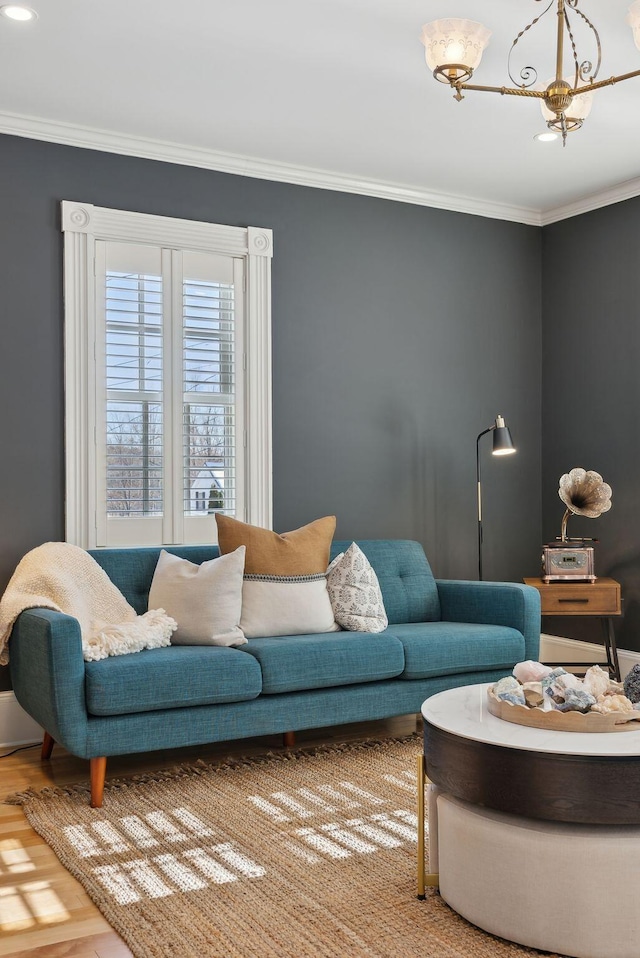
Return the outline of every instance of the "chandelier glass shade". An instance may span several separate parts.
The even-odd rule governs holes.
[[[640,48],[640,0],[636,0],[629,9],[626,22],[631,26],[636,47]]]
[[[470,78],[479,65],[485,48],[491,35],[490,31],[481,24],[471,20],[451,19],[443,19],[423,26],[423,42],[425,46],[425,58],[428,66],[438,80],[449,84],[453,78],[458,83]]]
[[[452,18],[435,21],[423,26],[421,39],[424,45],[427,65],[437,80],[450,86],[457,101],[463,100],[465,91],[490,92],[539,100],[543,115],[549,129],[562,135],[565,146],[567,134],[580,128],[591,110],[594,91],[640,75],[638,70],[601,80],[597,79],[601,64],[601,46],[598,31],[580,7],[581,0],[549,0],[547,7],[524,27],[512,43],[508,58],[508,74],[514,86],[493,87],[470,83],[491,35],[489,29],[474,21]],[[517,70],[514,64],[521,43],[529,31],[549,12],[557,16],[556,41],[554,55],[555,75],[543,89],[538,82],[538,71],[534,66],[526,65]],[[631,26],[636,46],[640,50],[640,0],[636,0],[629,9],[627,23]],[[576,27],[590,38],[590,48],[585,56],[577,50]]]

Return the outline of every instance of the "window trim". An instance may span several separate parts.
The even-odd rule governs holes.
[[[65,449],[66,483],[65,523],[66,541],[85,548],[95,547],[97,518],[94,369],[96,337],[95,288],[95,244],[96,240],[135,243],[218,253],[244,259],[246,283],[244,320],[245,412],[245,522],[268,528],[272,528],[272,384],[271,361],[271,261],[273,253],[273,235],[270,229],[254,227],[242,228],[104,208],[72,201],[62,201],[61,210],[64,242],[65,384]]]

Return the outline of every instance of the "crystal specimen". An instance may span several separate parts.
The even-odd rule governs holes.
[[[594,665],[587,670],[583,682],[584,686],[596,699],[607,691],[610,681],[608,673],[603,670],[600,666]]]
[[[596,699],[590,692],[585,689],[575,688],[570,688],[566,690],[564,702],[558,706],[559,710],[564,711],[571,711],[588,712],[596,703]]]
[[[591,710],[605,714],[613,712],[630,712],[634,710],[633,704],[625,695],[605,695],[601,696],[596,704],[592,706]]]
[[[543,665],[542,663],[531,660],[527,660],[516,665],[513,670],[513,674],[523,685],[529,682],[539,681],[544,677],[550,674],[552,670],[550,666]]]
[[[542,687],[542,683],[538,681],[531,681],[523,683],[523,690],[526,702],[529,707],[538,707],[542,706],[544,700]]]
[[[521,686],[517,679],[512,676],[506,676],[498,681],[493,688],[494,694],[498,697],[505,692],[518,692],[521,690]]]

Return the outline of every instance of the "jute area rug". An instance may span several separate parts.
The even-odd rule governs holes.
[[[419,737],[408,739],[330,747],[234,761],[223,765],[198,764],[176,768],[149,777],[108,782],[103,809],[90,809],[85,785],[17,796],[32,826],[44,838],[138,958],[366,958],[514,958],[541,954],[492,937],[467,923],[430,890],[425,902],[416,898],[416,759],[422,746]]]

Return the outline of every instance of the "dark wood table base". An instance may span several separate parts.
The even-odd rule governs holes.
[[[440,729],[424,721],[424,749],[427,775],[430,781],[447,793],[467,802],[522,816],[560,822],[611,825],[640,824],[640,756],[583,756],[554,754],[499,746],[466,739]],[[640,731],[609,733],[613,735],[640,735]]]

